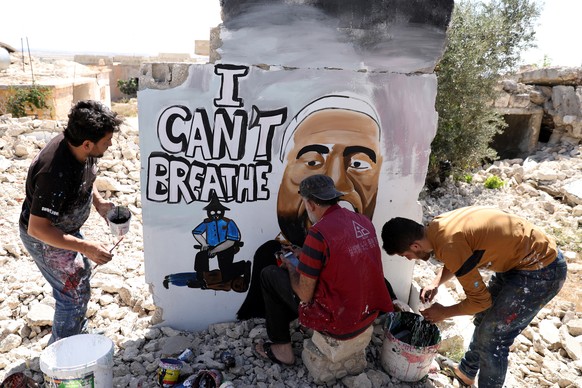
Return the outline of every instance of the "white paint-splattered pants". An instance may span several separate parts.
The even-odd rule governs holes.
[[[78,334],[82,331],[86,323],[85,315],[90,297],[90,281],[91,267],[88,259],[77,252],[52,247],[38,240],[27,234],[26,230],[20,227],[20,236],[25,247],[34,260],[44,277],[51,285],[56,303],[52,329],[52,335],[49,341],[49,345],[59,339]],[[82,238],[81,234],[77,232],[76,237]]]
[[[560,290],[564,284],[567,272],[567,265],[560,251],[557,259],[547,267],[534,271],[519,271],[515,270],[502,273],[496,273],[489,282],[488,288],[493,300],[493,304],[489,309],[477,314],[474,319],[475,329],[469,348],[459,365],[460,370],[466,375],[474,379],[479,371],[478,387],[494,388],[503,386],[507,370],[509,349],[515,339],[529,324],[537,314]]]

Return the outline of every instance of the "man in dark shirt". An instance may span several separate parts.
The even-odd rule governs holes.
[[[96,162],[110,146],[113,134],[119,130],[122,120],[100,101],[79,101],[71,110],[67,126],[63,133],[52,139],[34,159],[29,169],[26,182],[26,197],[23,203],[19,224],[22,242],[51,286],[56,303],[51,337],[49,344],[59,339],[80,333],[86,323],[85,315],[90,297],[90,280],[91,269],[90,260],[98,264],[105,264],[113,258],[107,247],[98,242],[83,239],[80,229],[89,216],[92,203],[103,218],[114,205],[104,200],[93,186],[97,170]]]
[[[380,248],[374,227],[368,217],[341,207],[336,203],[343,194],[336,189],[332,179],[325,175],[314,175],[302,180],[299,189],[303,204],[312,224],[302,248],[280,255],[281,267],[273,265],[265,268],[261,274],[261,286],[265,305],[267,334],[270,341],[257,344],[256,353],[277,363],[292,364],[294,359],[289,330],[289,323],[298,317],[302,325],[339,340],[351,339],[363,333],[373,322],[380,312],[393,311],[393,305],[384,280]],[[298,262],[294,260],[293,255],[299,258]]]

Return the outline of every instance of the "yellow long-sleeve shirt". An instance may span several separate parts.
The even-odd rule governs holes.
[[[554,240],[528,221],[522,218],[494,208],[473,206],[458,209],[435,217],[427,226],[427,237],[433,246],[435,257],[444,264],[445,268],[454,273],[465,291],[466,297],[459,305],[460,310],[466,314],[474,314],[488,308],[493,302],[478,269],[487,269],[497,272],[506,272],[512,270],[530,271],[546,267],[556,259],[558,251]]]

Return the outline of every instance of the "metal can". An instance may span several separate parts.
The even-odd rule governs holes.
[[[185,362],[189,362],[193,357],[194,355],[192,350],[188,348],[187,347],[178,357],[178,359]]]
[[[234,355],[229,351],[225,351],[221,353],[220,358],[221,362],[228,368],[234,367],[236,364],[236,360]]]

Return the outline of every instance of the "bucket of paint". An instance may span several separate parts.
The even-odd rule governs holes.
[[[172,358],[164,358],[160,359],[157,376],[158,385],[165,388],[172,387],[177,384],[183,363],[181,360]]]
[[[39,358],[40,368],[44,375],[44,388],[69,388],[76,387],[109,388],[113,386],[113,358],[114,346],[112,341],[105,336],[92,334],[80,334],[58,340],[43,350]]]
[[[116,206],[110,210],[107,214],[107,218],[110,228],[112,234],[116,237],[121,237],[125,235],[129,231],[129,227],[131,218],[131,212],[128,207],[122,206]]]
[[[409,312],[393,312],[387,314],[384,329],[385,337],[383,342],[381,358],[382,365],[385,371],[392,376],[404,382],[417,382],[427,375],[433,360],[436,355],[441,341],[440,332],[437,326],[428,322],[420,315]]]

